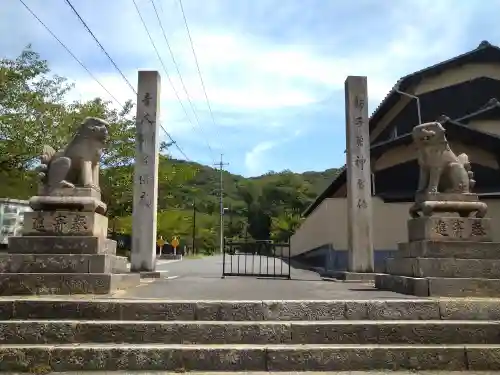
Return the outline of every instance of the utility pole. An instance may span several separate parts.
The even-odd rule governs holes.
[[[223,188],[223,166],[229,164],[223,162],[223,154],[221,154],[221,158],[219,163],[214,164],[214,165],[219,167],[220,173],[219,199],[220,203],[220,251],[221,255],[223,253],[224,241],[224,210],[223,193],[224,195]]]
[[[192,250],[193,256],[195,253],[195,245],[196,227],[196,201],[193,201],[193,220],[192,239]]]
[[[232,228],[233,222],[233,216],[232,207],[230,204],[228,208],[229,216],[229,230],[231,237],[233,234],[233,226]]]

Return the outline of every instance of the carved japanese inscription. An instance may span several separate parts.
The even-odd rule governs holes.
[[[346,166],[347,170],[348,232],[349,263],[348,270],[355,272],[373,272],[372,212],[371,205],[371,172],[369,144],[367,84],[366,77],[355,77],[351,76],[346,79],[345,87],[346,109]]]
[[[158,192],[158,185],[159,141],[159,95],[159,73],[154,71],[139,71],[136,124],[136,152],[134,178],[133,229],[131,271],[153,271],[155,266],[156,212]]]
[[[491,236],[490,219],[478,218],[444,217],[435,216],[425,218],[412,219],[408,221],[409,241],[435,240],[456,241],[491,241]]]
[[[66,235],[71,236],[75,235],[82,236],[94,235],[107,236],[107,226],[108,220],[105,216],[95,213],[89,212],[67,211],[42,211],[36,212],[25,212],[25,222],[23,230],[23,235]]]

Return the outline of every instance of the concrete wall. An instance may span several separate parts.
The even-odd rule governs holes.
[[[311,213],[296,232],[290,239],[290,247],[291,256],[295,256],[307,251],[327,245],[332,244],[336,241],[345,241],[340,244],[346,248],[346,239],[347,228],[346,224],[347,216],[347,210],[346,199],[327,198]]]
[[[291,238],[291,256],[297,256],[313,250],[331,246],[334,251],[347,251],[347,241],[346,198],[327,198],[319,205]],[[379,197],[373,197],[373,231],[374,249],[378,251],[392,251],[397,249],[397,243],[407,241],[407,222],[409,218],[408,211],[411,203],[385,203]],[[500,228],[500,199],[488,199],[483,201],[488,204],[488,217],[492,218],[492,228]],[[500,242],[500,231],[493,231],[494,240]]]

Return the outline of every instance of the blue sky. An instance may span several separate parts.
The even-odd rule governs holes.
[[[199,123],[191,110],[157,20],[150,0],[136,0],[189,117],[187,118],[157,57],[131,0],[73,0],[74,5],[131,83],[136,86],[138,69],[159,70],[162,77],[161,121],[190,159],[205,164],[211,164],[223,153],[229,171],[247,176],[288,169],[298,172],[339,167],[345,162],[345,123],[343,84],[348,75],[368,75],[370,114],[401,76],[475,48],[484,39],[500,46],[500,26],[496,26],[500,12],[500,0],[473,1],[469,0],[349,0],[182,0],[215,121],[210,116],[187,35],[178,0],[154,0],[189,96],[195,107]],[[6,0],[0,12],[0,36],[0,50],[2,56],[14,57],[29,43],[49,62],[54,73],[67,77],[77,86],[67,99],[87,100],[96,96],[111,99],[104,91],[26,10],[18,0]],[[119,100],[135,99],[133,93],[63,0],[24,0],[30,7]],[[173,157],[183,158],[174,148]]]

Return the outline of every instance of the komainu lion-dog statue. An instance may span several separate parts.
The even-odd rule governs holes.
[[[419,125],[414,128],[412,133],[413,139],[418,151],[418,160],[420,169],[419,184],[417,193],[470,193],[475,183],[467,154],[463,153],[457,156],[451,149],[445,135],[445,128],[438,122],[432,122]]]
[[[83,122],[72,139],[65,148],[57,152],[50,146],[44,145],[40,160],[39,175],[44,186],[45,192],[48,196],[53,189],[63,188],[74,188],[77,186],[92,188],[99,191],[99,164],[103,149],[108,138],[108,132],[109,124],[104,120],[92,117],[88,117]]]
[[[457,156],[451,149],[445,135],[445,130],[442,124],[438,122],[430,122],[413,127],[412,138],[417,149],[419,168],[419,180],[415,203],[410,209],[410,216],[419,217],[420,210],[424,216],[431,216],[434,211],[449,212],[455,212],[464,217],[469,216],[471,212],[477,211],[477,217],[484,217],[486,210],[486,204],[479,202],[477,195],[470,193],[475,184],[474,177],[468,155],[464,153]]]

